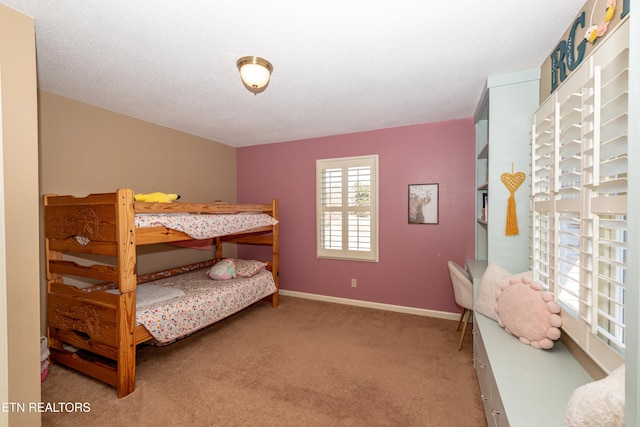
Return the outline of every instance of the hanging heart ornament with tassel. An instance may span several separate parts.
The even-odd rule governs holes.
[[[501,180],[509,191],[510,195],[508,202],[505,235],[509,236],[518,235],[519,231],[516,212],[516,206],[514,194],[516,190],[520,187],[527,177],[523,172],[518,172],[516,173],[503,173],[501,176]]]
[[[501,176],[501,180],[509,191],[513,194],[519,188],[526,179],[526,175],[522,172],[518,172],[514,174],[512,173],[503,173]]]

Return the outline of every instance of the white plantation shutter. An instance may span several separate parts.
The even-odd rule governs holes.
[[[321,185],[321,204],[323,208],[321,222],[323,225],[321,229],[322,247],[328,249],[342,250],[342,231],[343,227],[342,220],[342,195],[343,191],[342,180],[342,168],[328,168],[322,170]]]
[[[377,261],[377,155],[335,159],[317,160],[317,257],[334,258],[369,261]]]
[[[624,324],[624,298],[627,251],[627,178],[628,164],[627,160],[628,146],[627,140],[628,120],[628,48],[616,52],[603,52],[603,65],[594,64],[592,77],[593,85],[593,115],[594,119],[593,136],[594,141],[590,165],[589,199],[588,205],[593,233],[587,241],[593,249],[593,277],[591,277],[591,308],[590,319],[592,331],[610,346],[623,355],[625,347]]]
[[[609,40],[575,71],[539,109],[534,117],[532,136],[532,228],[532,264],[535,278],[552,290],[563,309],[563,329],[600,365],[609,368],[617,367],[625,350],[625,302],[627,250],[627,207],[628,51],[625,43],[614,43]],[[620,30],[610,38],[629,36]]]
[[[598,250],[597,265],[597,291],[596,298],[598,305],[592,309],[594,318],[598,320],[592,323],[592,330],[596,333],[611,346],[615,347],[619,352],[623,352],[625,348],[625,322],[624,303],[626,275],[626,215],[598,215],[596,221],[599,231],[597,241]]]
[[[563,213],[558,215],[558,239],[557,252],[558,256],[556,277],[558,299],[567,306],[576,312],[578,311],[581,279],[580,278],[580,226],[579,213],[572,212],[570,213]]]
[[[554,142],[557,138],[556,134],[557,112],[555,105],[555,98],[551,98],[541,106],[534,116],[534,125],[532,133],[532,268],[538,280],[552,290],[555,277],[552,273],[554,254],[555,237],[554,232],[554,201],[552,197],[552,165],[554,161]]]

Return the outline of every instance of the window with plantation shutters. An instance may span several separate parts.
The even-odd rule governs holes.
[[[370,261],[378,261],[377,232],[377,155],[345,158],[318,160],[316,166],[317,196],[317,256],[323,258],[331,258]]]
[[[535,114],[532,135],[532,232],[532,261],[534,277],[552,290],[563,309],[563,329],[601,366],[615,368],[625,353],[625,291],[630,284],[626,281],[627,251],[627,198],[628,63],[629,51],[625,42],[615,42],[616,38],[629,40],[627,26],[623,26],[562,84]]]

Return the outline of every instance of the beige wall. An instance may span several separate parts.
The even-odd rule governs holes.
[[[180,194],[182,202],[204,202],[216,200],[236,202],[236,153],[235,148],[86,104],[46,92],[39,91],[40,194],[54,193],[81,196],[92,193],[111,192],[119,188],[131,188],[138,193],[158,191]],[[212,251],[177,248],[169,244],[138,248],[138,274],[212,258]],[[44,276],[42,282],[43,320],[44,318]]]
[[[6,249],[5,253],[6,265],[6,307],[0,307],[0,311],[7,314],[7,346],[8,376],[0,379],[3,388],[7,389],[8,401],[26,404],[40,401],[39,300],[39,252],[38,215],[39,205],[38,182],[37,107],[34,25],[32,20],[0,4],[0,63],[2,106],[2,147],[3,151],[4,187],[0,186],[0,196],[4,200]],[[40,426],[40,414],[15,411],[0,415],[0,425],[4,422],[12,426]]]
[[[86,104],[46,92],[39,91],[40,156],[41,192],[80,195],[99,192],[111,192],[118,188],[132,188],[137,192],[163,191],[169,193],[180,193],[181,201],[200,202],[217,199],[234,202],[236,195],[235,148]]]

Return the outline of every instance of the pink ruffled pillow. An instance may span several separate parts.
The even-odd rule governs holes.
[[[254,260],[234,259],[235,264],[236,268],[236,272],[237,276],[244,277],[248,278],[253,276],[267,267],[268,263],[266,262]]]
[[[562,319],[559,314],[561,310],[559,305],[553,301],[553,293],[544,290],[541,284],[526,276],[512,279],[497,292],[495,309],[498,315],[498,323],[509,333],[519,338],[521,342],[535,348],[548,349],[552,348],[555,340],[559,339],[561,334]]]
[[[474,307],[475,311],[484,315],[496,321],[498,320],[498,315],[495,310],[496,298],[496,293],[510,280],[516,278],[518,279],[526,275],[532,278],[532,272],[530,271],[516,274],[512,274],[504,268],[495,263],[490,263],[483,274],[479,287]]]

